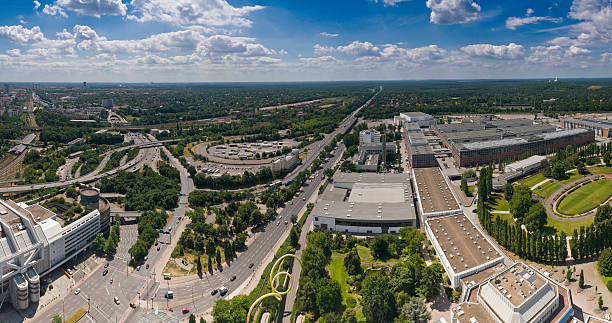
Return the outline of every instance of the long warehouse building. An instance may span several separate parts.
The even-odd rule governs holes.
[[[466,167],[508,160],[514,160],[526,155],[535,154],[545,154],[571,145],[576,146],[586,144],[594,141],[594,131],[590,129],[569,129],[557,130],[555,126],[546,124],[538,124],[526,119],[498,120],[477,119],[460,123],[434,126],[432,128],[441,141],[451,152],[455,160],[460,167]]]
[[[338,173],[333,178],[333,185],[329,185],[312,211],[314,217],[313,226],[339,232],[347,232],[368,235],[379,233],[398,233],[402,227],[417,227],[417,219],[410,180],[410,175],[406,173],[386,174],[364,173]]]
[[[608,138],[612,136],[612,132],[610,130],[612,127],[612,121],[590,118],[567,118],[562,121],[564,128],[571,129],[575,129],[580,128],[585,129],[589,129],[594,131],[596,136],[601,137]]]

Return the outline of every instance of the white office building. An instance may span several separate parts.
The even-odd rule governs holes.
[[[37,302],[40,295],[40,277],[50,272],[89,246],[93,241],[97,233],[103,231],[102,221],[100,211],[95,210],[81,217],[75,221],[63,227],[56,219],[56,214],[49,210],[37,204],[29,205],[8,200],[0,200],[0,271],[1,275],[0,290],[0,302],[9,301],[15,309],[22,310],[28,307],[30,302]]]

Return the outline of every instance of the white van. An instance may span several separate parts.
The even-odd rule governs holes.
[[[173,291],[169,290],[170,291],[166,291],[165,296],[165,298],[172,299],[173,297]]]

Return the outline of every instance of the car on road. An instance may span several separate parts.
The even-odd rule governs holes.
[[[104,268],[108,268],[109,264],[108,261],[106,264],[105,262]]]
[[[285,220],[284,223],[286,226],[288,223],[288,221]]]
[[[141,267],[139,264],[136,268],[137,271],[140,271]]]
[[[149,269],[149,264],[146,264],[145,269]]]
[[[305,201],[306,199],[306,197],[303,197],[302,200]]]
[[[169,290],[170,291],[166,291],[165,295],[163,296],[168,299],[172,299],[173,297],[173,291]]]
[[[109,281],[110,284],[112,284],[114,280],[113,280],[112,276]]]
[[[280,221],[279,221],[276,223],[277,227],[280,223]]]
[[[211,296],[213,296],[217,294],[218,290],[217,289],[213,289],[211,292]]]
[[[236,275],[235,274],[231,276],[230,281],[234,281],[236,279]]]
[[[155,241],[155,246],[158,246],[159,242],[157,241]]]
[[[228,291],[228,290],[225,286],[221,286],[219,289],[221,297],[222,296],[224,296]]]
[[[130,307],[132,308],[136,308],[136,306],[134,302],[130,302]]]
[[[172,312],[173,312],[173,309],[172,308],[168,308],[165,310]]]
[[[189,313],[190,309],[188,308],[183,308],[182,311],[183,314]]]
[[[104,276],[108,273],[108,269],[105,269],[102,274]]]
[[[80,292],[80,288],[78,288],[74,291],[74,295],[78,295]]]
[[[473,209],[472,212],[473,213],[477,213],[478,212],[477,209]]]
[[[157,249],[157,251],[160,251],[160,246],[158,246]]]
[[[254,263],[250,263],[248,267],[250,270],[254,265]]]
[[[114,302],[118,305],[120,304],[120,299],[119,301],[118,297],[115,296],[114,298]]]

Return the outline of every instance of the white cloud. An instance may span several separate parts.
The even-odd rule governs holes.
[[[317,44],[316,44],[313,46],[314,50],[314,54],[317,55],[323,55],[331,53],[335,51],[335,48],[330,46],[324,46]]]
[[[9,49],[11,50],[6,50],[6,53],[10,56],[16,57],[21,56],[21,52],[20,49]]]
[[[431,45],[423,47],[413,48],[408,49],[399,47],[396,45],[391,44],[387,45],[384,45],[381,55],[386,58],[391,58],[406,59],[413,62],[417,63],[421,63],[431,61],[435,61],[440,60],[445,58],[447,54],[446,50],[435,45]]]
[[[556,23],[562,22],[562,18],[555,18],[547,16],[531,16],[534,12],[533,8],[528,8],[526,12],[526,17],[508,17],[505,23],[508,29],[514,30],[518,27],[529,24],[535,24],[546,21]]]
[[[360,57],[367,56],[380,56],[380,49],[372,44],[373,43],[367,42],[354,41],[346,46],[337,46],[336,51],[346,54]]]
[[[445,25],[454,24],[466,23],[477,19],[482,8],[477,3],[472,0],[427,0],[426,6],[431,9],[430,22],[437,24],[441,24]]]
[[[38,10],[38,9],[41,5],[41,3],[39,1],[35,0],[33,2],[34,6],[34,10]]]
[[[585,55],[591,52],[590,50],[572,45],[565,52],[566,56],[572,57]]]
[[[539,63],[551,63],[556,62],[560,60],[563,53],[561,46],[556,45],[554,46],[535,46],[530,48],[531,54],[526,58],[528,62]]]
[[[337,37],[340,35],[337,33],[331,33],[325,32],[321,32],[320,35],[326,37]]]
[[[409,1],[411,0],[372,0],[377,3],[380,2],[384,3],[385,6],[394,6],[399,3]]]
[[[21,45],[24,45],[42,41],[45,40],[45,37],[38,26],[35,26],[30,29],[26,28],[21,25],[15,25],[11,26],[0,26],[0,39],[5,39]]]
[[[612,63],[612,52],[606,52],[601,54],[601,61],[603,62],[607,62]]]
[[[244,17],[254,11],[265,8],[257,5],[253,6],[234,7],[225,0],[176,0],[172,1],[166,0],[132,0],[131,5],[133,6],[135,14],[128,15],[128,19],[131,19],[143,22],[150,21],[160,21],[180,25],[232,26],[239,27],[250,27],[253,22]]]
[[[520,58],[523,54],[524,47],[514,43],[510,43],[507,45],[475,44],[462,47],[461,50],[465,53],[471,56],[484,57],[498,59],[515,59]]]
[[[573,45],[577,46],[600,42],[605,43],[612,41],[612,2],[609,0],[574,0],[570,9],[568,17],[581,22],[568,26],[574,37],[565,36],[554,38],[550,43],[561,45]]]
[[[51,16],[59,15],[65,18],[69,16],[67,14],[63,9],[63,8],[57,5],[52,5],[46,4],[43,9],[42,12],[48,15],[53,15]]]
[[[57,0],[51,5],[46,5],[43,9],[43,13],[51,15],[61,15],[65,17],[67,16],[66,11],[71,11],[81,15],[100,17],[106,15],[112,15],[125,16],[127,12],[127,5],[122,2],[122,0]]]

